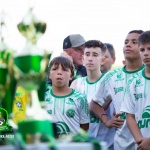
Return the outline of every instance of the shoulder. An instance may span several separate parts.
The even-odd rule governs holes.
[[[122,71],[123,73],[122,68],[118,68],[118,69],[108,71],[104,76],[102,79],[103,83],[108,83],[106,82],[110,81],[115,77],[117,76],[115,75],[118,75],[122,73]]]
[[[77,99],[86,99],[86,95],[74,89],[73,91],[72,98]]]
[[[70,87],[74,89],[78,89],[78,86],[82,84],[82,81],[83,83],[86,79],[86,77],[80,77],[76,79],[71,83]]]
[[[138,73],[133,75],[133,76],[129,78],[127,85],[136,84],[140,84],[143,77],[142,74],[141,70],[139,73],[138,71]]]

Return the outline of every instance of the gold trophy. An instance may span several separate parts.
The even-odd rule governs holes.
[[[3,32],[7,32],[7,28],[6,26],[5,19],[4,21],[5,16],[3,13],[0,17],[1,17],[0,24],[0,107],[4,108],[7,111],[8,115],[9,118],[12,112],[12,108],[14,96],[17,82],[14,77],[13,66],[13,51],[6,43],[5,37]]]
[[[6,32],[8,32],[5,19],[6,19],[5,13],[0,16],[0,135],[6,136],[8,134],[12,136],[14,133],[13,126],[10,126],[13,124],[10,124],[12,116],[12,109],[15,92],[17,83],[16,79],[14,78],[13,65],[13,50],[8,46],[6,38]],[[11,143],[11,140],[8,138],[0,138],[0,145],[4,145],[8,143]]]
[[[27,104],[26,115],[26,119],[18,123],[18,133],[16,134],[21,134],[22,140],[23,142],[28,143],[34,143],[38,141],[40,142],[40,138],[44,135],[46,136],[48,140],[55,141],[51,139],[53,139],[54,135],[53,129],[53,125],[50,120],[50,117],[46,110],[41,108],[40,101],[44,101],[44,99],[47,77],[47,70],[49,61],[51,56],[51,51],[49,54],[48,52],[41,49],[37,47],[37,42],[41,36],[45,33],[46,29],[46,23],[36,18],[34,14],[33,13],[33,8],[30,8],[27,14],[23,19],[17,26],[19,31],[26,39],[26,44],[22,51],[15,56],[14,58],[14,62],[15,66],[14,65],[15,78],[17,81],[19,86],[22,86],[29,94],[31,98],[30,99],[29,103]],[[41,97],[37,96],[40,95]],[[39,92],[40,94],[37,93]]]

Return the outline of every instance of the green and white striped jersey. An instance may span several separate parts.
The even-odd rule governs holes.
[[[101,83],[93,97],[93,100],[97,102],[98,104],[102,106],[106,101],[111,100],[112,100],[116,113],[120,113],[120,110],[123,99],[125,88],[130,77],[137,74],[138,72],[142,70],[145,66],[143,65],[142,67],[135,71],[127,71],[125,68],[125,67],[114,70],[107,73],[104,77]],[[126,120],[125,120],[123,125],[122,128],[116,130],[116,132],[114,140],[114,149],[117,150],[126,150],[128,149],[133,150],[135,146],[134,140],[126,124]],[[125,119],[124,112],[121,117],[124,119]]]
[[[135,114],[135,118],[143,136],[144,138],[150,137],[150,78],[146,77],[145,74],[144,70],[141,72],[136,76],[135,76],[129,80],[126,91],[125,95],[124,100],[121,107],[121,111],[132,114]]]
[[[51,115],[54,122],[56,122],[56,124],[58,135],[68,134],[71,133],[76,134],[78,133],[80,128],[80,124],[84,124],[89,123],[89,110],[87,100],[85,96],[85,95],[82,94],[75,90],[71,90],[73,91],[69,94],[64,96],[57,96],[53,94],[52,89],[51,89],[45,93],[46,108],[47,112]]]
[[[100,121],[98,117],[94,115],[90,115],[90,122],[89,131],[90,135],[100,141],[105,141],[106,143],[107,141],[108,147],[112,145],[115,133],[115,128],[108,128]],[[103,78],[104,74],[102,74],[102,75],[97,81],[93,82],[89,82],[87,77],[83,77],[76,79],[76,88],[79,92],[83,93],[88,96],[87,97],[88,103],[90,103],[95,92],[99,85],[100,83],[101,85],[101,81]],[[111,119],[114,112],[114,108],[112,104],[110,104],[110,106],[106,111],[107,114]]]

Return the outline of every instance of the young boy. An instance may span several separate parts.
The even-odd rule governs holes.
[[[138,150],[142,149],[143,150],[150,150],[150,90],[149,92],[150,86],[150,31],[146,31],[139,36],[138,41],[139,49],[141,58],[145,65],[145,69],[136,76],[132,77],[129,81],[127,85],[127,89],[125,94],[124,101],[121,107],[121,111],[126,112],[127,120],[127,124],[135,140],[138,145]]]
[[[70,133],[77,134],[81,126],[84,130],[88,130],[89,126],[89,112],[87,100],[84,95],[74,90],[69,87],[69,80],[73,79],[74,73],[74,66],[72,62],[67,58],[63,57],[60,56],[53,59],[50,64],[49,69],[50,69],[49,73],[49,77],[52,81],[52,89],[48,90],[46,93],[45,99],[47,103],[46,105],[46,109],[56,123],[57,128],[57,132],[59,136]]]
[[[105,61],[105,59],[104,55],[106,50],[106,46],[101,42],[97,40],[90,40],[85,43],[85,48],[84,53],[83,62],[86,68],[87,73],[87,77],[82,77],[75,80],[73,82],[71,85],[71,87],[87,95],[87,96],[88,103],[90,103],[93,95],[97,88],[99,84],[100,84],[104,74],[101,73],[100,68],[101,63]],[[90,116],[90,125],[89,129],[90,135],[100,141],[106,141],[109,147],[113,145],[113,141],[114,137],[115,129],[113,128],[110,129],[105,126],[99,119],[96,115],[92,114]],[[106,113],[110,116],[110,114],[113,114],[113,109],[112,104],[108,109]],[[108,137],[108,133],[110,133],[109,135]]]
[[[126,84],[127,84],[128,79],[132,76],[136,74],[144,68],[138,49],[138,45],[137,40],[140,35],[143,31],[139,30],[133,30],[128,33],[125,40],[123,50],[126,62],[126,65],[122,68],[117,69],[109,72],[104,76],[102,81],[100,85],[95,93],[93,97],[93,101],[91,101],[91,106],[90,108],[98,117],[108,128],[115,127],[117,128],[116,133],[114,139],[114,150],[135,150],[135,145],[133,137],[130,132],[127,126],[126,121],[126,117],[124,113],[123,112],[122,116],[120,112],[121,105],[123,98]],[[113,103],[115,108],[116,115],[111,119],[110,119],[104,111],[102,106],[106,103],[112,100]],[[121,115],[121,118],[117,118],[120,116]]]

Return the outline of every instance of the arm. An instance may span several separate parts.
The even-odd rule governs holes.
[[[106,115],[103,107],[98,104],[94,101],[92,100],[90,104],[90,113],[94,113],[105,125],[106,126],[109,128],[113,127],[120,128],[124,122],[124,120],[122,119],[117,118],[122,114],[117,114],[111,119],[109,119],[107,115]]]
[[[133,114],[129,114],[129,113],[125,116],[127,116],[127,124],[129,129],[133,136],[135,140],[138,145],[138,146],[137,150],[142,150],[140,149],[146,150],[150,150],[150,137],[148,138],[143,138],[143,137],[138,126],[136,122],[135,117]]]
[[[80,124],[80,127],[86,131],[89,129],[89,123],[85,123],[87,124]]]
[[[141,133],[139,128],[135,119],[135,116],[132,114],[127,113],[126,115],[127,119],[127,124],[130,131],[134,138],[137,143],[141,141],[143,138],[142,134]]]

